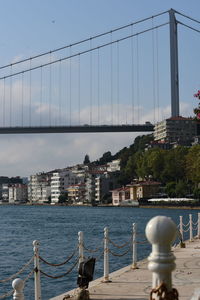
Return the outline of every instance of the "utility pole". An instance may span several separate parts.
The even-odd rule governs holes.
[[[179,116],[179,83],[178,64],[178,50],[177,29],[177,22],[175,16],[175,10],[171,9],[169,11],[170,31],[170,57],[171,77],[171,117]]]

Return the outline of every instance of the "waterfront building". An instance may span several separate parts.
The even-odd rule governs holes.
[[[9,202],[9,184],[7,183],[3,183],[1,187],[1,201],[4,202]]]
[[[34,175],[31,175],[30,178],[28,186],[28,199],[30,203],[42,203],[47,202],[50,200],[51,192],[51,182],[52,172],[43,173],[45,172],[41,173],[38,173]]]
[[[116,173],[117,172],[108,173],[110,172],[105,172],[104,174],[100,174],[102,175],[96,177],[95,182],[95,200],[96,204],[107,203],[111,202],[111,190],[113,190],[115,188],[119,187],[117,180]]]
[[[128,185],[127,185],[130,189],[130,198],[131,200],[148,199],[153,197],[158,194],[161,183],[156,181],[146,180],[148,181],[136,181]]]
[[[112,205],[117,206],[118,206],[122,205],[125,200],[129,200],[130,198],[130,187],[125,186],[127,187],[123,187],[113,190],[112,191]]]
[[[11,177],[11,178],[4,176],[0,176],[0,201],[3,202],[8,202],[9,200],[9,185],[11,184],[20,183],[18,184],[22,183],[22,179],[18,176],[16,177]]]
[[[197,134],[197,125],[196,121],[192,118],[187,118],[180,116],[176,116],[178,117],[172,117],[164,120],[155,124],[154,131],[154,140],[157,141],[161,141],[171,143],[175,143],[187,145],[190,145]]]
[[[80,176],[70,168],[64,168],[66,169],[61,169],[54,172],[53,173],[51,180],[51,202],[54,203],[58,203],[59,201],[59,196],[65,193],[66,189],[71,185],[77,184],[84,180],[84,176]]]
[[[136,181],[123,187],[112,190],[112,203],[114,206],[127,205],[136,205],[140,199],[148,199],[154,197],[158,194],[160,185],[160,183],[155,181],[147,180],[149,181]]]
[[[81,184],[77,184],[71,185],[66,189],[67,193],[67,202],[70,204],[84,204],[85,196],[85,184],[83,183],[79,183]]]
[[[28,188],[26,184],[13,184],[8,187],[9,199],[9,203],[22,202],[22,203],[27,202],[28,196]]]
[[[117,187],[118,187],[117,179],[116,174],[119,172],[107,172],[105,168],[104,170],[99,166],[95,169],[94,167],[89,171],[87,173],[85,185],[86,193],[85,191],[85,196],[86,202],[93,205],[97,205],[103,203],[109,203],[109,197],[111,202],[111,190]]]

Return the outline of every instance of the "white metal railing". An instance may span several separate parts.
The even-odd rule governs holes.
[[[193,222],[192,215],[193,214],[189,214],[189,219],[187,223],[185,225],[183,222],[183,217],[181,216],[179,217],[179,221],[178,228],[182,238],[182,241],[184,241],[184,237],[187,232],[189,233],[189,241],[192,242],[194,238],[200,238],[200,213],[198,213],[198,217],[196,222]]]

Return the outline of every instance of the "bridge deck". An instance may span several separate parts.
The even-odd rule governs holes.
[[[131,270],[129,266],[115,272],[110,275],[111,283],[101,283],[102,278],[96,280],[90,283],[90,299],[99,300],[103,299],[110,300],[118,299],[123,300],[131,299],[140,300],[145,300],[149,299],[149,295],[151,288],[151,272],[147,268],[147,259],[138,263],[139,269]],[[179,293],[179,300],[191,299],[195,289],[200,289],[200,240],[195,240],[192,242],[186,242],[186,248],[175,248],[174,253],[176,257],[176,269],[173,273],[173,284]],[[50,299],[51,300],[63,300],[64,296],[68,294],[72,295],[72,300],[76,290],[61,295]]]
[[[155,127],[151,124],[147,125],[148,124],[141,124],[137,125],[93,125],[71,126],[42,126],[20,127],[0,127],[0,134],[23,134],[44,133],[85,133],[106,132],[153,132],[154,128]]]

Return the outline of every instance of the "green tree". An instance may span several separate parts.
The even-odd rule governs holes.
[[[175,192],[176,186],[176,182],[168,182],[166,185],[165,189],[167,194],[168,194],[169,197],[175,197],[176,195],[176,190]]]
[[[188,179],[192,181],[194,184],[196,188],[200,182],[200,145],[195,145],[189,149],[189,151],[186,157],[186,172]]]
[[[180,180],[185,180],[186,178],[186,166],[185,161],[188,150],[187,148],[182,146],[178,146],[177,148],[169,150],[166,150],[164,159],[165,163],[165,165],[162,174],[161,173],[162,182],[165,183],[172,181],[178,182]]]
[[[177,184],[176,183],[175,191],[176,197],[185,197],[188,193],[188,187],[186,182],[182,180],[179,180]]]
[[[59,197],[58,203],[66,203],[67,201],[67,195],[65,194],[60,194]]]
[[[108,162],[112,161],[112,155],[110,151],[106,151],[108,152],[105,152],[101,158],[99,159],[99,163],[102,164],[102,165],[107,163]]]
[[[86,165],[90,163],[90,159],[88,154],[86,154],[84,159],[83,164]]]

